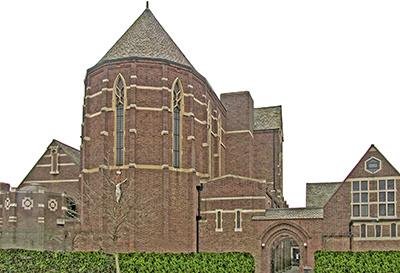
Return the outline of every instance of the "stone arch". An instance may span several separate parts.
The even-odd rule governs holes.
[[[262,234],[259,238],[262,248],[262,253],[261,272],[271,272],[271,248],[274,243],[283,241],[285,237],[286,238],[291,238],[295,240],[299,246],[300,251],[301,255],[300,268],[300,272],[303,272],[304,265],[308,264],[307,250],[307,246],[308,240],[312,238],[309,233],[301,226],[291,221],[279,221],[271,224],[264,230]]]

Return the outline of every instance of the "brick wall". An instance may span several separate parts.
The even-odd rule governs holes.
[[[151,201],[144,209],[152,215],[136,224],[134,231],[126,234],[130,243],[121,243],[121,249],[133,251],[182,252],[195,251],[197,200],[196,186],[201,179],[218,176],[224,172],[224,146],[225,137],[222,132],[218,133],[218,124],[225,124],[226,111],[204,78],[190,69],[164,62],[148,60],[128,60],[103,64],[89,70],[86,79],[86,89],[84,111],[84,125],[82,129],[82,161],[83,181],[96,189],[102,187],[104,180],[99,172],[99,166],[114,169],[114,133],[113,86],[119,74],[126,82],[125,117],[125,156],[124,165],[120,167],[123,179],[127,178],[134,190],[134,195],[145,195],[150,192],[153,194]],[[172,141],[173,127],[171,91],[178,77],[184,94],[182,99],[181,154],[180,169],[173,168]],[[100,234],[110,227],[100,205],[99,208],[86,208],[88,221],[96,238],[79,239],[83,242],[92,241],[88,246],[98,247]],[[141,217],[137,210],[131,213],[133,218]],[[99,203],[106,207],[107,199],[103,198]],[[106,244],[102,238],[103,248]]]

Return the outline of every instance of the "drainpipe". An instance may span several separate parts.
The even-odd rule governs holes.
[[[200,209],[201,197],[201,192],[203,189],[203,183],[200,183],[200,185],[195,187],[198,192],[198,209],[196,219],[196,253],[200,252],[199,251],[199,221],[202,219],[200,213],[201,213]]]
[[[276,132],[277,131],[273,130],[273,180],[274,190],[276,190],[276,160],[275,156],[276,150],[275,144]]]

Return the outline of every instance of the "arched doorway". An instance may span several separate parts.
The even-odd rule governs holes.
[[[271,244],[270,249],[271,256],[270,258],[271,262],[270,264],[271,272],[282,272],[292,267],[299,268],[300,262],[300,250],[297,241],[293,239],[290,235],[285,234],[278,238]]]
[[[299,268],[299,272],[303,272],[304,267],[308,264],[307,257],[307,242],[311,238],[306,230],[292,221],[280,221],[272,224],[267,227],[260,238],[262,249],[262,256],[261,271],[269,273],[280,271],[296,263],[297,261]]]

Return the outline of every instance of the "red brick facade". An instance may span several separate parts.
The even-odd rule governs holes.
[[[50,192],[64,192],[77,200],[78,219],[74,228],[66,228],[66,240],[58,243],[76,250],[113,250],[110,232],[114,224],[110,211],[114,207],[120,208],[126,199],[129,213],[118,235],[118,251],[179,252],[207,251],[214,252],[243,251],[252,253],[256,259],[256,272],[268,272],[281,269],[299,258],[300,270],[314,266],[314,251],[321,250],[358,251],[373,250],[399,250],[400,222],[396,220],[400,205],[397,193],[400,186],[400,175],[373,145],[343,182],[332,185],[318,184],[311,185],[306,208],[288,209],[283,196],[283,136],[281,106],[255,108],[250,92],[222,93],[219,99],[205,78],[195,70],[154,18],[147,8],[135,23],[98,64],[88,70],[86,75],[81,144],[80,151],[54,140],[35,166],[20,185],[19,190],[31,183],[43,184]],[[3,211],[3,235],[10,228],[4,224],[8,212]],[[6,190],[0,194],[4,205],[6,196],[15,194]],[[57,249],[51,241],[41,247],[45,249]],[[382,179],[386,185],[384,190],[377,189]],[[20,212],[21,216],[33,217],[25,210]],[[25,247],[27,243],[23,240],[14,246]],[[356,189],[358,184],[369,187],[365,190]],[[154,31],[150,32],[143,26],[151,26]],[[385,193],[385,201],[377,201]]]

